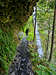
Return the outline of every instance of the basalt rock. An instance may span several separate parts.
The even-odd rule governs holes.
[[[22,40],[21,44],[17,47],[17,53],[14,60],[10,66],[9,71],[9,75],[34,75],[34,72],[32,70],[32,66],[29,58],[30,52],[29,54],[28,41],[26,40]]]

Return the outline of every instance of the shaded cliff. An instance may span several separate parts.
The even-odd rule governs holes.
[[[33,7],[38,0],[0,0],[0,58],[1,56],[0,61],[0,66],[1,64],[0,69],[0,71],[1,75],[8,75],[8,67],[10,63],[13,59],[14,55],[15,57],[16,50],[17,49],[15,49],[18,42],[17,35],[20,30],[20,29],[28,19],[30,15],[31,15],[33,11]]]
[[[26,22],[29,16],[32,15],[33,9],[33,7],[38,0],[4,0],[6,1],[2,0],[0,2],[0,21],[4,23],[9,23],[7,22],[14,24],[20,24],[21,25],[25,23],[23,22]]]

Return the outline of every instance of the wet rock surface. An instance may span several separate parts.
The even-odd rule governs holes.
[[[23,39],[22,40],[20,44],[17,48],[16,51],[17,49],[17,53],[14,60],[10,66],[9,70],[9,74],[7,75],[34,75],[33,70],[32,72],[32,67],[29,57],[30,55],[28,46],[28,42],[25,38]]]

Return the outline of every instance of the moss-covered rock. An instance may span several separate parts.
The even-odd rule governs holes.
[[[39,1],[37,0],[0,0],[0,58],[1,56],[0,61],[0,65],[1,65],[0,69],[1,75],[9,75],[7,74],[8,70],[8,67],[11,61],[15,55],[16,50],[15,49],[18,42],[18,40],[17,35],[20,29],[20,26],[24,24],[27,20],[30,15],[32,14],[33,10],[33,6],[35,5],[36,1]]]
[[[38,0],[1,0],[0,3],[0,21],[6,23],[11,22],[13,24],[20,24],[21,25],[25,23],[26,20],[27,22],[28,17],[32,14],[33,10],[33,7]]]

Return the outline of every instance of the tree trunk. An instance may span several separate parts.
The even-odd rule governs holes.
[[[48,60],[50,63],[52,56],[53,50],[53,46],[54,42],[53,44],[54,40],[54,34],[55,26],[55,22],[56,10],[56,0],[55,1],[55,5],[54,14],[53,25],[52,30],[52,34],[51,45],[50,55]]]
[[[34,27],[34,35],[33,42],[35,40],[36,34],[35,36],[36,24],[36,19],[37,13],[36,15],[37,10],[37,6],[35,6],[35,14],[32,16],[36,16],[35,17],[34,21],[35,19]]]
[[[46,53],[45,57],[48,58],[48,55],[49,43],[50,31],[50,24],[48,22],[48,35],[47,44],[46,49]],[[50,17],[49,20],[50,22]]]

